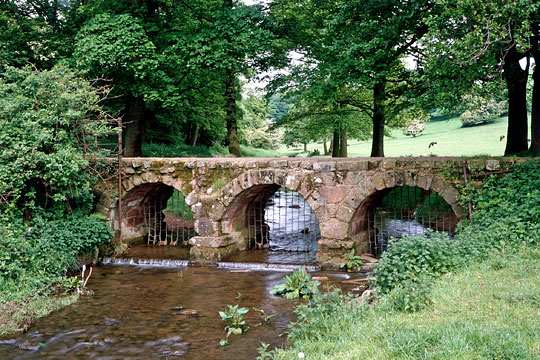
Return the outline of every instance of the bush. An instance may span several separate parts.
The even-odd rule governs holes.
[[[406,236],[398,240],[394,239],[390,242],[387,250],[382,254],[379,265],[375,271],[375,286],[380,293],[386,293],[398,286],[413,282],[420,277],[432,277],[443,274],[455,268],[458,264],[457,249],[455,241],[450,239],[447,234],[430,232],[428,235]]]
[[[73,71],[63,67],[41,72],[29,67],[21,69],[9,68],[0,76],[0,196],[0,212],[17,213],[20,217],[24,213],[28,219],[37,208],[63,212],[69,208],[68,204],[92,204],[92,179],[85,170],[89,167],[87,156],[91,153],[95,155],[97,139],[109,133],[111,129],[107,125],[107,116],[98,105],[104,95],[92,88],[89,82],[82,79]]]
[[[413,119],[415,120],[412,120],[410,124],[409,124],[403,129],[403,133],[408,136],[412,136],[415,137],[421,133],[425,129],[425,125],[422,121],[418,119]]]
[[[15,283],[18,288],[30,288],[36,290],[43,290],[48,284],[57,281],[76,265],[79,255],[93,252],[100,246],[108,242],[112,237],[112,233],[105,220],[97,216],[72,215],[66,218],[49,221],[44,221],[37,220],[23,232],[19,230],[10,232],[9,225],[0,225],[0,278],[0,284]]]
[[[466,102],[466,106],[467,110],[459,117],[463,127],[492,122],[499,118],[507,109],[507,101],[498,101],[494,99],[486,99],[475,96],[467,96],[463,98]]]

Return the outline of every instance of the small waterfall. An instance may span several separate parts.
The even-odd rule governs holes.
[[[201,266],[190,260],[160,259],[147,259],[125,258],[117,258],[105,257],[102,261],[103,264],[108,265],[106,264],[125,266],[155,267],[170,268],[182,268],[192,266]],[[228,269],[237,269],[257,271],[278,271],[289,272],[303,267],[310,272],[316,272],[321,270],[318,266],[310,265],[283,264],[275,263],[260,263],[238,262],[218,262],[214,265],[219,268]]]
[[[140,266],[149,267],[154,267],[177,268],[187,267],[193,264],[189,260],[163,259],[144,259],[122,258],[117,258],[105,257],[102,262],[103,264],[122,265]]]
[[[285,264],[273,263],[259,263],[237,262],[217,262],[216,265],[221,268],[228,269],[244,269],[256,271],[280,271],[289,272],[303,267],[309,272],[316,272],[321,270],[318,266],[310,265]]]

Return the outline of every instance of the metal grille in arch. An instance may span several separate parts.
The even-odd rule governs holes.
[[[301,195],[285,187],[280,187],[266,202],[254,203],[247,209],[246,217],[248,232],[249,248],[256,249],[268,249],[273,251],[317,253],[318,241],[321,237],[318,221],[313,211]]]

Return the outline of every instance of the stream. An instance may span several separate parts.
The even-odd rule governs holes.
[[[87,286],[95,292],[94,296],[82,296],[77,303],[37,320],[26,333],[0,340],[0,359],[7,359],[155,359],[254,359],[262,342],[270,344],[272,348],[286,345],[287,324],[294,318],[292,311],[297,303],[269,294],[269,290],[283,279],[287,273],[283,271],[256,271],[245,269],[227,269],[200,267],[175,267],[142,265],[136,266],[109,265],[97,266]],[[224,325],[217,311],[226,310],[227,304],[249,307],[250,311],[245,318],[250,329],[242,335],[230,335],[230,345],[220,348],[219,341],[225,336]],[[314,276],[328,276],[331,280],[322,282],[349,288],[353,285],[342,283],[349,275],[342,273],[315,273]],[[253,307],[264,310],[268,314],[274,314],[268,325],[257,326],[262,320],[261,316]]]

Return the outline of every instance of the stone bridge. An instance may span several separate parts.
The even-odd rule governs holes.
[[[118,205],[116,179],[100,184],[102,192],[97,209],[106,215],[116,231],[119,227],[118,219],[122,219],[122,239],[127,242],[142,238],[147,231],[144,226],[142,205],[150,200],[166,202],[175,188],[183,194],[194,215],[194,225],[197,235],[190,239],[192,259],[217,261],[230,254],[246,249],[246,211],[250,204],[266,200],[280,187],[286,187],[300,194],[313,210],[319,223],[321,238],[318,243],[317,261],[321,266],[334,267],[345,259],[353,247],[357,254],[369,251],[367,224],[363,220],[371,204],[389,189],[400,186],[414,186],[437,193],[449,204],[458,219],[466,218],[466,210],[459,204],[456,184],[463,181],[463,169],[467,167],[469,174],[503,171],[512,168],[517,159],[480,159],[464,160],[459,158],[290,158],[286,159],[224,158],[127,158],[123,159],[123,204],[121,214],[116,213]]]

